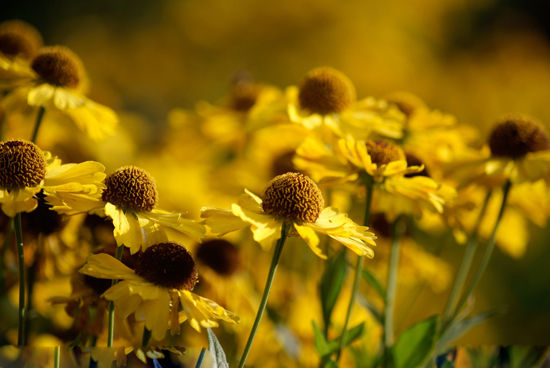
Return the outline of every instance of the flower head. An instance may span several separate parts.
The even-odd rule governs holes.
[[[0,53],[9,58],[19,57],[27,60],[33,57],[42,44],[42,38],[37,30],[29,24],[20,20],[11,20],[0,23]]]
[[[274,178],[267,187],[263,199],[245,189],[245,193],[238,202],[233,204],[231,211],[206,207],[201,210],[201,217],[206,218],[206,223],[214,233],[223,234],[240,229],[249,225],[256,241],[266,249],[270,248],[278,238],[283,224],[292,224],[291,234],[296,234],[301,237],[315,254],[322,258],[326,258],[319,246],[319,239],[316,232],[325,234],[348,247],[358,254],[373,257],[374,253],[369,245],[374,246],[375,235],[368,231],[368,227],[358,225],[346,216],[329,207],[324,207],[324,200],[318,187],[309,177],[298,173],[287,173]]]
[[[497,124],[492,131],[489,138],[489,146],[493,156],[507,157],[514,159],[524,158],[527,153],[548,150],[549,146],[548,137],[542,126],[537,122],[521,116],[510,116]]]
[[[312,70],[307,73],[300,87],[298,96],[300,107],[309,111],[323,115],[342,112],[349,107],[355,101],[355,90],[351,81],[342,73],[334,69],[326,67],[321,67]]]
[[[43,152],[34,143],[23,140],[11,140],[0,143],[0,187],[6,189],[20,189],[26,187],[33,187],[37,185],[44,179],[46,172],[46,164]]]
[[[220,275],[227,276],[233,275],[237,271],[238,271],[241,265],[241,260],[238,248],[229,241],[222,239],[212,239],[200,243],[196,252],[196,257],[201,263],[206,265]]]
[[[105,180],[106,188],[102,195],[102,199],[106,202],[112,203],[122,208],[128,208],[137,211],[151,211],[154,207],[157,201],[157,193],[156,186],[151,176],[144,170],[134,166],[121,167],[113,173],[107,176]]]
[[[313,223],[318,219],[319,215],[324,207],[324,200],[321,192],[317,185],[308,177],[302,174],[290,172],[275,177],[270,183],[265,191],[263,198],[262,207],[265,213],[284,220],[293,221],[299,223]]]
[[[69,49],[61,46],[55,46],[41,49],[31,62],[31,67],[41,79],[50,84],[56,86],[72,88],[74,89],[78,87],[82,79],[83,69],[82,64],[78,56]]]

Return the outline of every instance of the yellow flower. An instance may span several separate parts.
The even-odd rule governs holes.
[[[32,60],[30,66],[22,69],[20,73],[20,78],[10,79],[8,85],[15,99],[25,97],[29,106],[35,106],[59,111],[70,117],[79,128],[84,131],[93,139],[100,139],[107,135],[112,135],[118,122],[117,115],[109,108],[93,101],[84,96],[87,85],[87,81],[81,61],[70,49],[60,46],[42,48]],[[5,69],[7,66],[0,62],[0,68]]]
[[[550,154],[548,137],[542,126],[537,122],[524,116],[508,116],[497,124],[491,133],[489,138],[488,147],[483,147],[480,151],[474,150],[461,151],[446,167],[446,171],[461,184],[466,184],[474,182],[490,187],[500,186],[508,180],[515,184],[526,182],[535,182],[540,179],[550,181]]]
[[[206,223],[214,233],[223,234],[250,226],[254,238],[266,251],[278,240],[283,223],[291,223],[295,233],[303,239],[314,253],[322,258],[327,258],[319,246],[319,239],[316,232],[325,234],[343,244],[359,255],[373,258],[374,252],[368,245],[374,246],[375,235],[368,231],[368,227],[357,225],[343,213],[339,213],[331,207],[324,208],[324,202],[321,192],[315,183],[307,176],[297,173],[287,173],[275,177],[270,183],[264,194],[263,199],[245,189],[245,193],[238,202],[233,204],[231,210],[227,210],[205,207],[201,211],[201,217],[206,218]]]
[[[299,88],[294,86],[288,88],[287,93],[288,105],[287,110],[290,120],[303,125],[310,130],[326,127],[341,136],[352,135],[359,139],[365,139],[372,134],[398,139],[402,137],[402,128],[405,116],[394,106],[389,104],[385,101],[368,98],[356,102],[355,88],[349,78],[342,73],[334,69],[326,67],[321,67],[312,70],[306,74]]]
[[[53,206],[52,209],[60,213],[74,214],[80,212],[83,204],[96,201],[100,197],[103,186],[104,172],[104,166],[97,162],[89,161],[78,164],[62,164],[58,158],[53,157],[50,153],[41,151],[35,144],[22,140],[11,140],[0,143],[0,201],[3,212],[12,217],[21,212],[32,212],[38,205],[37,194],[42,190],[47,203]]]
[[[42,44],[42,38],[39,32],[31,25],[20,20],[11,20],[0,23],[0,80],[8,80],[22,78],[29,78],[33,76],[29,71],[29,60],[33,58]]]
[[[105,189],[102,193],[100,199],[90,205],[87,210],[101,212],[112,219],[114,227],[114,235],[118,245],[123,245],[129,248],[132,254],[156,242],[167,240],[163,228],[171,228],[188,236],[197,241],[201,239],[205,232],[204,226],[192,220],[183,218],[180,213],[174,213],[154,208],[157,202],[158,195],[155,183],[148,173],[141,169],[133,166],[126,166],[119,169],[105,178]]]
[[[363,183],[367,180],[372,180],[376,188],[375,206],[377,211],[384,212],[393,220],[398,214],[407,213],[419,216],[426,209],[442,213],[444,202],[455,196],[455,191],[450,187],[438,183],[425,174],[423,165],[417,166],[408,166],[406,157],[401,148],[391,143],[383,141],[357,141],[350,137],[343,139],[336,139],[328,145],[318,139],[311,137],[307,138],[297,151],[297,156],[294,161],[297,167],[313,175],[315,179],[322,182],[329,181]]]
[[[139,258],[133,270],[110,255],[104,254],[98,254],[90,256],[80,272],[97,278],[116,279],[122,280],[107,290],[103,295],[106,299],[114,302],[115,306],[125,318],[133,313],[137,321],[145,321],[145,327],[151,331],[153,339],[162,340],[169,329],[172,335],[179,333],[181,322],[188,321],[193,328],[200,332],[201,327],[218,327],[218,320],[222,320],[232,323],[238,323],[238,317],[221,307],[211,300],[201,297],[191,292],[197,281],[198,276],[194,261],[185,248],[175,243],[159,243],[147,248]]]

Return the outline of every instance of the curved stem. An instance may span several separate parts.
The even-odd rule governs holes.
[[[19,303],[18,312],[19,310],[18,345],[20,346],[24,345],[25,339],[24,335],[25,331],[26,314],[25,309],[25,268],[24,257],[23,240],[21,218],[21,214],[17,213],[14,219],[15,229],[17,248],[18,257],[19,277]]]
[[[392,227],[392,244],[388,269],[384,316],[384,355],[387,366],[390,366],[389,358],[390,356],[390,349],[393,344],[394,338],[394,309],[397,286],[399,259],[400,255],[401,237],[404,231],[403,227],[404,225],[401,218],[396,218]]]
[[[112,348],[114,337],[114,302],[110,300],[108,307],[108,333],[107,346]],[[125,245],[117,246],[115,256],[118,261],[122,258],[122,252]],[[111,286],[116,285],[119,280],[112,280]]]
[[[282,225],[281,231],[281,235],[276,245],[266,283],[258,311],[246,345],[238,367],[243,368],[250,350],[266,306],[270,291],[277,268],[281,253],[291,225],[286,223]]]
[[[40,106],[38,111],[37,116],[34,127],[31,137],[31,142],[36,142],[37,137],[39,129],[41,125],[42,120],[45,112],[45,108],[42,106]]]
[[[336,355],[336,361],[339,360],[343,349],[345,345],[345,341],[347,333],[347,329],[358,288],[360,277],[362,270],[363,256],[358,256],[355,268],[355,272],[351,295],[347,310],[344,324],[341,336],[340,335],[339,346]],[[365,210],[363,222],[364,226],[368,225],[370,216],[374,186],[373,180],[371,176],[367,176],[365,180],[366,195]]]
[[[473,280],[466,292],[460,300],[451,320],[453,320],[459,312],[479,282],[485,271],[487,267],[491,257],[495,245],[497,232],[505,210],[510,189],[512,184],[508,180],[503,187],[503,196],[501,204],[497,218],[484,254]]]
[[[490,189],[487,193],[472,233],[469,237],[463,257],[448,300],[442,318],[443,322],[442,326],[444,327],[455,312],[455,307],[465,282],[471,266],[477,246],[478,240],[478,234],[480,226],[485,214],[492,192]]]
[[[201,350],[198,360],[196,364],[195,368],[201,368],[204,360],[206,350],[207,349],[203,347]]]

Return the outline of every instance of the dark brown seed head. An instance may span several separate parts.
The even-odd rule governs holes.
[[[231,276],[240,268],[241,264],[240,256],[238,248],[230,242],[222,239],[213,239],[202,242],[198,247],[196,255],[198,260],[212,269],[217,273],[223,276]]]
[[[6,189],[16,189],[26,187],[32,187],[37,185],[44,179],[46,172],[46,164],[43,153],[40,148],[31,142],[22,140],[11,140],[0,143],[0,187]]]
[[[322,67],[314,69],[307,73],[300,87],[298,96],[300,107],[309,111],[323,115],[342,112],[349,107],[355,99],[355,90],[351,81],[342,73],[334,69],[326,67]]]
[[[264,194],[262,206],[265,213],[269,214],[281,219],[295,222],[299,224],[304,223],[313,223],[316,221],[324,207],[324,200],[321,191],[312,179],[300,173],[289,172],[278,176],[272,179]]]
[[[257,84],[248,82],[241,82],[234,85],[232,91],[230,99],[230,107],[235,110],[243,112],[249,111],[255,104],[259,95],[261,90],[261,86]]]
[[[162,287],[189,290],[193,289],[198,280],[198,274],[195,263],[190,253],[182,246],[175,243],[161,243],[149,247],[141,254],[135,266],[135,273],[152,283]]]
[[[404,160],[405,158],[402,150],[397,146],[387,142],[381,141],[366,141],[367,150],[372,162],[376,164],[379,167],[383,165],[386,165],[393,161]]]
[[[63,87],[76,88],[82,80],[83,74],[82,64],[77,55],[67,48],[62,46],[54,46],[41,49],[32,61],[31,66],[34,71],[38,74],[40,78],[50,84]]]
[[[27,60],[32,59],[42,44],[42,39],[38,31],[34,27],[27,23],[19,20],[13,20],[0,23],[0,53],[10,58],[19,57]]]
[[[105,179],[106,188],[102,194],[103,201],[111,203],[121,208],[128,208],[137,211],[151,211],[155,206],[157,199],[157,192],[155,183],[149,174],[142,169],[132,166],[127,166],[117,170]]]
[[[489,137],[489,146],[493,156],[508,157],[514,159],[523,158],[527,153],[549,149],[548,137],[544,129],[539,123],[522,116],[509,116],[495,126]]]

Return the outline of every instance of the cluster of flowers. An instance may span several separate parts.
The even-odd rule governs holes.
[[[457,123],[453,116],[432,109],[408,92],[358,99],[352,82],[343,73],[324,66],[307,72],[300,85],[283,90],[255,82],[243,75],[235,80],[228,96],[217,104],[200,103],[194,111],[173,109],[164,145],[156,151],[154,165],[162,166],[175,187],[165,190],[173,206],[201,200],[200,220],[156,208],[162,183],[137,166],[123,166],[106,176],[103,164],[93,161],[67,164],[35,144],[40,132],[69,118],[92,139],[100,140],[119,129],[115,112],[85,97],[88,81],[82,64],[74,53],[62,46],[44,47],[38,32],[20,20],[0,24],[0,77],[3,132],[9,137],[12,116],[38,111],[30,140],[7,139],[0,142],[0,201],[4,215],[0,293],[19,285],[17,336],[6,331],[1,343],[37,346],[36,290],[40,282],[70,277],[71,288],[65,295],[56,288],[43,310],[64,305],[63,318],[40,312],[55,321],[71,318],[58,326],[56,345],[69,343],[79,363],[109,367],[114,360],[123,365],[132,354],[145,363],[150,357],[158,366],[163,350],[181,354],[182,348],[205,347],[203,327],[207,330],[216,365],[224,366],[226,358],[210,329],[225,321],[223,330],[233,341],[224,345],[230,360],[243,367],[246,361],[265,366],[375,366],[425,366],[471,324],[462,310],[486,268],[496,243],[513,256],[521,256],[527,241],[526,218],[543,227],[548,211],[545,201],[550,170],[548,138],[539,122],[525,116],[510,115],[497,122],[486,144],[480,144],[478,131]],[[441,316],[422,321],[394,339],[394,313],[399,269],[404,283],[422,280],[439,293],[453,282],[450,298]],[[448,265],[415,241],[415,232],[434,234],[451,231],[458,243],[467,243],[463,260],[454,280]],[[316,257],[303,256],[300,247],[285,248],[293,255],[278,287],[275,275],[285,243],[305,243]],[[479,240],[489,238],[483,257],[468,288],[463,292]],[[431,342],[412,355],[403,350],[412,338]],[[356,255],[352,285],[345,281],[350,256]],[[191,176],[195,173],[204,181],[195,192]],[[270,267],[265,252],[275,248]],[[364,265],[364,257],[373,258],[376,243],[377,258]],[[262,252],[247,245],[250,241],[260,244]],[[258,285],[269,269],[265,287]],[[268,318],[260,323],[269,301]],[[204,348],[196,366],[203,363]],[[386,273],[386,284],[377,280]],[[274,297],[268,300],[272,285]]]

